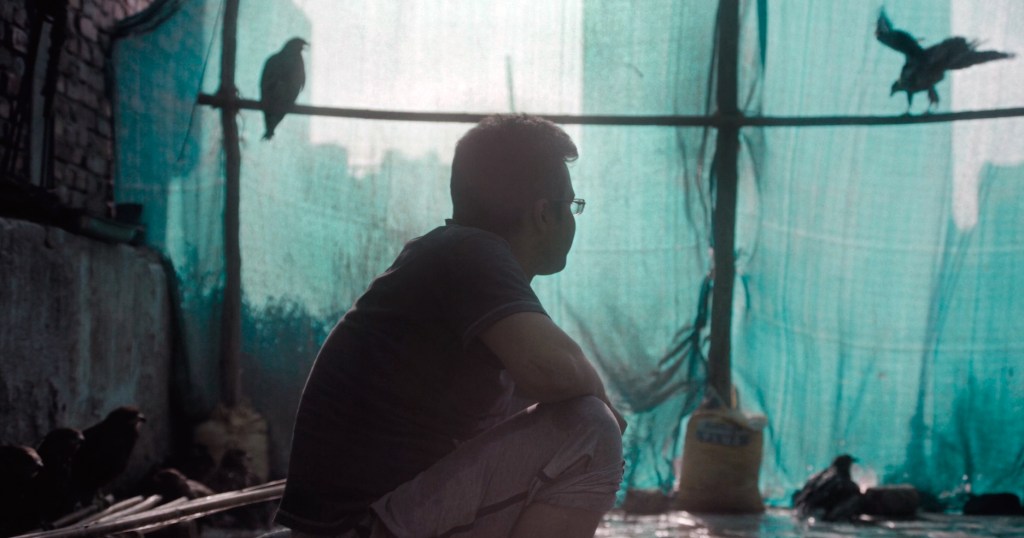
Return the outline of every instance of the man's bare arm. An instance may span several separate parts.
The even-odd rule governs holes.
[[[593,395],[606,403],[615,415],[621,430],[625,429],[626,423],[608,399],[603,383],[592,365],[587,359],[579,345],[545,315],[533,312],[525,312],[511,315],[497,322],[480,335],[481,340],[502,362],[522,394],[539,402],[555,402],[586,395]]]

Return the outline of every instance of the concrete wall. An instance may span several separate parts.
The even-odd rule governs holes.
[[[57,228],[0,217],[0,443],[36,444],[53,426],[85,427],[98,421],[117,405],[136,404],[149,418],[122,485],[130,484],[170,449],[171,325],[167,280],[160,259],[149,250],[86,239]],[[67,20],[60,21],[67,31],[59,59],[53,107],[53,176],[31,181],[28,131],[19,140],[0,136],[0,152],[14,151],[15,165],[0,181],[46,186],[63,207],[99,216],[111,216],[114,171],[112,91],[107,78],[111,32],[116,22],[149,6],[153,0],[67,0]],[[0,132],[7,133],[19,112],[29,126],[40,128],[41,110],[18,98],[23,82],[33,74],[28,58],[36,23],[40,21],[39,0],[0,0]]]
[[[165,456],[170,447],[170,385],[172,361],[171,312],[166,275],[158,255],[146,249],[124,245],[114,245],[80,237],[63,230],[27,222],[0,218],[0,443],[36,444],[49,429],[59,426],[87,427],[103,418],[115,406],[137,404],[149,418],[120,486],[128,485]]]

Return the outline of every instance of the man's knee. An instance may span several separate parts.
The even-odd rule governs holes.
[[[604,513],[614,504],[616,492],[620,485],[623,471],[621,434],[615,417],[605,403],[594,397],[586,396],[552,404],[540,404],[548,407],[549,418],[547,422],[557,429],[560,442],[557,452],[540,472],[550,480],[534,498],[534,502],[551,504],[555,506],[584,509],[597,513]]]

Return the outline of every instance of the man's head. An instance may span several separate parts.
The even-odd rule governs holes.
[[[537,274],[550,274],[562,269],[576,229],[569,202],[575,196],[566,163],[575,160],[578,155],[576,146],[565,132],[550,121],[533,116],[519,114],[488,116],[463,136],[457,144],[452,165],[451,188],[454,222],[487,230],[511,240],[527,237],[535,254]]]

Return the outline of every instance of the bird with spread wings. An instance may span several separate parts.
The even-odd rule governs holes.
[[[978,43],[958,36],[950,37],[935,45],[925,48],[920,45],[919,40],[906,31],[895,28],[883,9],[879,13],[875,34],[879,42],[905,55],[905,61],[899,77],[891,86],[891,95],[901,91],[906,92],[909,112],[914,94],[923,91],[927,92],[929,100],[929,109],[939,103],[939,97],[934,85],[943,79],[947,70],[961,69],[993,60],[1012,58],[1014,54],[993,50],[977,50]]]

